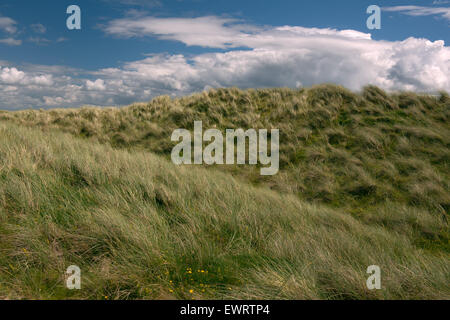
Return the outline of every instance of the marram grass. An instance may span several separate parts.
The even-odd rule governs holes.
[[[117,148],[149,151],[169,157],[175,143],[170,141],[171,133],[178,128],[193,129],[194,121],[202,121],[205,129],[216,128],[222,131],[229,128],[280,129],[280,173],[271,177],[261,177],[259,168],[252,166],[222,166],[221,169],[254,184],[262,184],[283,193],[291,193],[306,201],[324,203],[336,207],[345,207],[355,213],[384,204],[388,201],[427,209],[442,215],[450,210],[449,178],[450,166],[450,96],[444,92],[437,96],[415,94],[407,92],[388,94],[376,87],[367,87],[359,95],[341,87],[330,85],[323,85],[305,89],[214,89],[182,98],[158,97],[147,103],[142,103],[123,108],[100,108],[88,107],[77,109],[27,110],[16,112],[0,112],[0,119],[45,129],[56,128],[92,140],[110,144]]]
[[[388,95],[371,86],[359,96],[339,87],[325,86],[304,90],[275,89],[241,91],[237,89],[216,90],[180,99],[158,98],[149,103],[124,108],[6,112],[0,114],[0,199],[0,298],[7,299],[418,299],[450,299],[450,264],[448,216],[449,98],[445,93],[438,97],[409,94]],[[261,178],[245,166],[207,168],[200,166],[177,167],[168,160],[170,129],[192,125],[195,119],[223,128],[280,128],[286,140],[280,140],[285,162],[281,172],[272,179]],[[68,290],[65,286],[64,273],[69,265],[78,265],[82,272],[82,290]],[[366,286],[368,265],[380,265],[382,289],[369,291]]]

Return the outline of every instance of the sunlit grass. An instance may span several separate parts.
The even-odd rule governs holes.
[[[223,89],[215,90],[180,99],[158,98],[149,103],[122,108],[7,112],[0,113],[0,187],[0,298],[161,299],[450,299],[450,281],[448,212],[449,206],[449,97],[444,93],[438,97],[403,93],[390,95],[370,86],[360,96],[339,87],[322,86],[303,90],[277,89],[253,90]],[[223,128],[280,128],[282,167],[280,173],[270,178],[259,176],[259,170],[243,166],[202,167],[196,166],[176,167],[169,160],[171,130],[181,127],[192,128],[193,120],[202,120],[205,126]],[[82,291],[65,289],[64,271],[73,263],[82,269]],[[366,268],[373,264],[381,266],[382,290],[369,291],[366,287]]]

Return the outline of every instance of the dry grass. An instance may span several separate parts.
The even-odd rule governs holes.
[[[0,298],[166,299],[170,298],[293,299],[450,299],[449,231],[447,218],[449,206],[449,96],[443,93],[439,98],[405,93],[389,96],[377,88],[369,87],[360,96],[339,87],[324,86],[303,90],[276,89],[256,90],[220,89],[180,99],[161,97],[147,103],[125,108],[4,112],[0,114],[0,202]],[[261,178],[254,167],[175,167],[166,158],[171,149],[170,131],[179,127],[192,128],[193,120],[203,120],[205,127],[215,125],[220,128],[280,128],[283,166],[279,174],[271,178]],[[80,265],[83,276],[82,291],[69,291],[64,286],[64,271],[71,264]],[[366,287],[366,267],[373,264],[380,265],[383,290],[369,291]]]

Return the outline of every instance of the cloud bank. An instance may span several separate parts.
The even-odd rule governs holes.
[[[260,87],[290,87],[307,86],[327,82],[336,83],[357,91],[367,84],[373,84],[388,90],[409,90],[433,92],[439,90],[450,91],[450,49],[441,41],[430,41],[426,39],[409,38],[403,41],[374,41],[369,34],[353,30],[338,30],[326,28],[307,28],[296,26],[273,27],[269,26],[253,26],[234,19],[211,16],[195,18],[160,18],[141,16],[113,20],[104,26],[104,32],[112,36],[124,38],[150,37],[181,42],[186,45],[217,49],[217,53],[206,53],[189,56],[168,54],[148,55],[144,59],[123,64],[119,67],[102,69],[95,71],[72,70],[64,67],[30,66],[23,67],[0,65],[0,108],[47,107],[71,107],[85,104],[104,105],[121,105],[139,101],[144,101],[161,94],[182,95],[212,87],[224,87],[235,86],[243,88]]]
[[[406,6],[402,6],[384,7],[383,9],[384,11],[399,12],[406,15],[415,16],[424,16],[437,15],[441,16],[449,21],[450,21],[450,7],[428,7],[408,5]],[[436,2],[435,0],[434,4],[438,4],[449,3],[450,1],[442,2]]]

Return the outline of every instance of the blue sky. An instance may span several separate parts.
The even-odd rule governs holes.
[[[371,82],[389,90],[409,90],[430,91],[450,88],[449,71],[450,57],[448,45],[450,41],[450,1],[441,0],[403,1],[328,0],[316,1],[280,0],[276,1],[236,0],[113,0],[41,1],[2,0],[0,7],[0,108],[7,109],[38,107],[72,107],[84,104],[117,105],[146,100],[160,94],[181,95],[213,87],[228,86],[252,87],[283,86],[307,86],[322,82],[334,82],[356,90]],[[366,26],[366,9],[371,3],[383,7],[381,30],[368,30]],[[82,30],[67,30],[66,25],[66,8],[74,3],[81,8]]]

